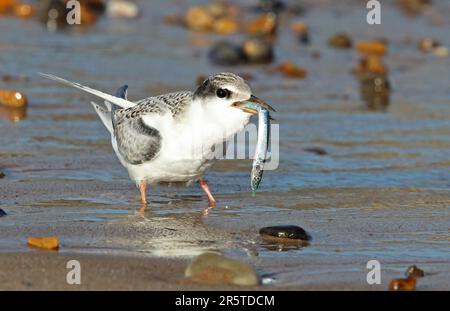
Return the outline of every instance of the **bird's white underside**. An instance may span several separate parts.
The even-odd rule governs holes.
[[[239,109],[234,108],[225,103],[219,101],[214,103],[209,102],[205,104],[200,101],[194,101],[180,120],[172,117],[170,111],[162,115],[154,114],[144,115],[143,120],[145,124],[158,130],[162,137],[162,146],[157,156],[149,162],[137,165],[129,164],[123,159],[118,151],[115,139],[112,134],[112,145],[122,165],[126,167],[131,178],[137,183],[144,180],[151,184],[161,182],[188,182],[197,180],[214,164],[214,155],[211,147],[224,141],[243,129],[249,122],[250,114],[246,113]]]

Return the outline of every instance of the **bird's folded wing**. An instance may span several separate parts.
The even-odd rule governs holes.
[[[137,102],[136,106],[126,109],[120,109],[115,111],[114,116],[114,135],[116,139],[118,151],[126,162],[135,165],[150,161],[156,157],[161,147],[162,138],[160,132],[155,128],[147,124],[143,120],[143,116],[162,114],[172,111],[166,103],[156,97],[151,97]]]
[[[180,116],[185,111],[192,99],[192,92],[179,92],[177,93],[171,93],[148,98],[138,101],[134,107],[116,110],[114,115],[115,121],[115,136],[119,152],[126,161],[131,164],[140,164],[150,161],[156,157],[161,147],[161,142],[162,138],[160,132],[155,128],[147,124],[143,120],[144,116],[169,113],[174,117]]]
[[[158,130],[144,123],[141,116],[131,118],[122,118],[115,126],[115,134],[118,150],[126,162],[136,165],[152,160],[158,153],[161,148],[161,142],[162,138]]]

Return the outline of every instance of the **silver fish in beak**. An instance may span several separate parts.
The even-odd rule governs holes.
[[[275,111],[272,107],[255,96],[251,96],[249,100],[234,103],[233,106],[249,113],[254,114],[258,113],[258,134],[257,145],[253,161],[251,176],[251,188],[253,196],[255,195],[261,181],[269,143],[270,133],[270,121],[272,118],[270,117],[269,110]]]

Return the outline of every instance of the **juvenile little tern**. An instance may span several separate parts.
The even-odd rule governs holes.
[[[208,77],[194,92],[188,91],[175,92],[147,98],[134,102],[127,99],[127,84],[118,89],[115,96],[48,74],[40,74],[45,77],[88,92],[105,100],[105,106],[91,102],[96,112],[111,135],[112,146],[120,162],[128,171],[130,178],[135,181],[140,191],[142,204],[147,205],[146,193],[147,185],[163,182],[182,182],[188,184],[198,181],[208,198],[209,207],[215,207],[216,202],[203,176],[215,161],[213,146],[220,144],[241,130],[247,125],[252,114],[257,114],[256,110],[245,109],[241,104],[246,102],[273,110],[268,104],[254,96],[249,85],[240,77],[231,73],[220,73]]]

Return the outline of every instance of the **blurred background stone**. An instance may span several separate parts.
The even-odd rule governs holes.
[[[334,48],[343,49],[349,49],[351,48],[353,44],[352,40],[348,34],[344,33],[338,33],[336,34],[331,36],[328,40],[328,45]]]

